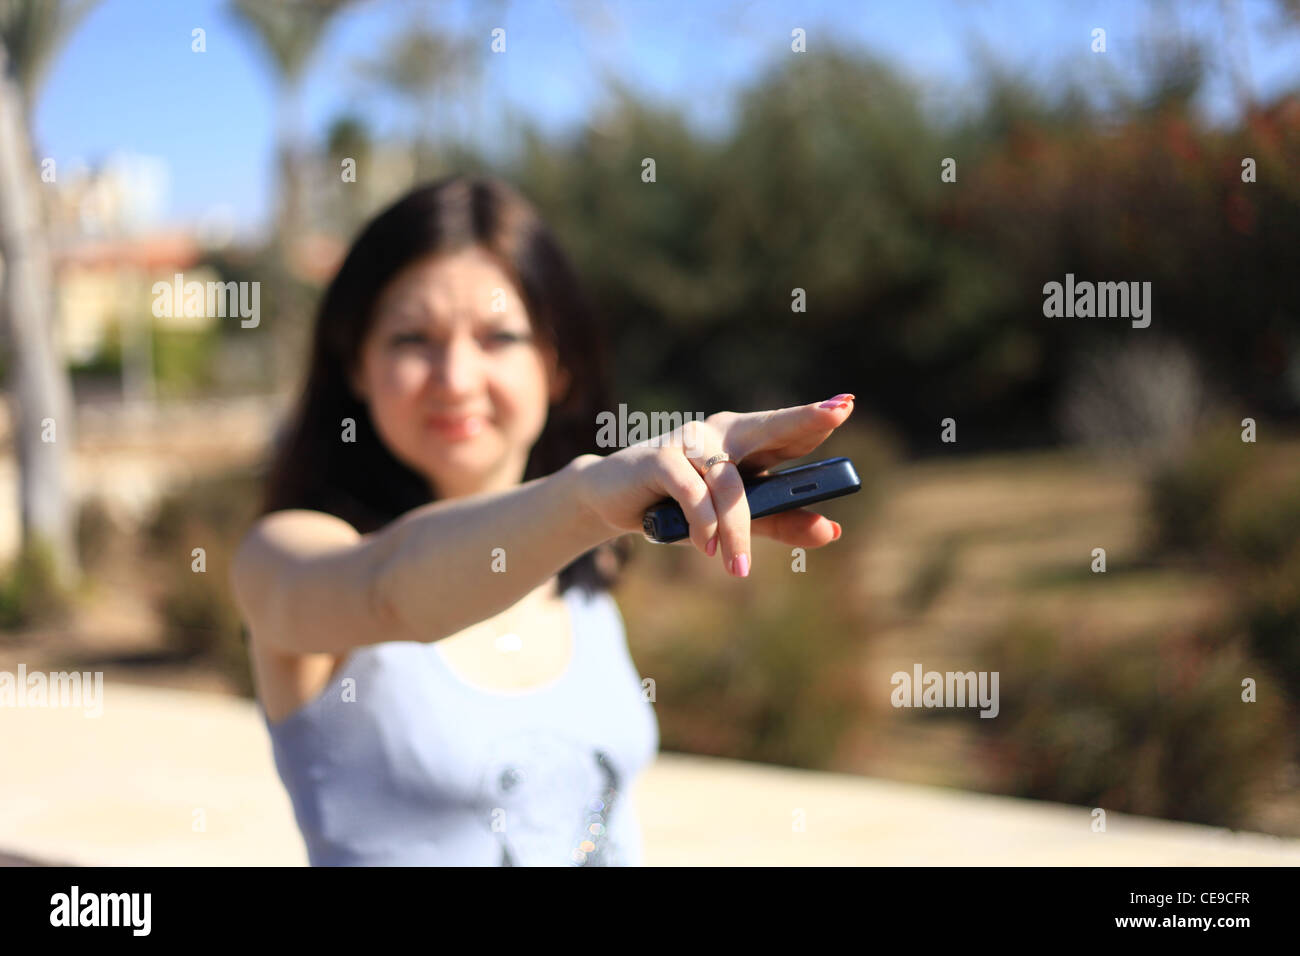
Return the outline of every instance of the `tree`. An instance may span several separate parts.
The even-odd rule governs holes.
[[[75,438],[72,391],[68,372],[56,349],[53,334],[53,302],[51,268],[38,176],[30,135],[32,105],[55,53],[96,0],[0,0],[0,257],[4,263],[3,294],[0,307],[14,361],[9,392],[19,473],[24,554],[36,554],[47,550],[58,587],[73,588],[81,572],[76,552],[75,503],[70,490],[69,465]]]
[[[478,82],[482,68],[480,49],[470,39],[452,38],[418,17],[389,37],[380,56],[357,64],[358,71],[366,81],[406,104],[415,118],[413,149],[417,179],[432,176],[437,168],[439,105],[465,98],[468,89]]]
[[[284,321],[276,325],[273,334],[284,354],[276,358],[265,352],[272,368],[291,369],[294,356],[302,353],[292,333],[301,331],[294,326],[302,311],[290,303],[300,302],[290,270],[293,243],[301,238],[304,222],[305,197],[302,153],[301,83],[307,65],[319,45],[332,18],[353,0],[231,0],[231,10],[239,21],[257,38],[274,68],[276,78],[277,146],[281,198],[275,221],[275,258],[272,283],[275,312]]]
[[[232,9],[240,21],[256,36],[275,69],[277,84],[277,134],[282,196],[276,227],[281,237],[296,237],[301,228],[303,204],[300,150],[303,137],[301,113],[301,83],[305,68],[322,39],[330,20],[352,0],[232,0]]]

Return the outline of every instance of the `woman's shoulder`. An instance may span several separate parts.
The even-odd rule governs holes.
[[[236,601],[248,622],[259,620],[262,606],[275,587],[275,583],[299,561],[319,554],[323,551],[353,544],[362,537],[349,523],[331,514],[304,509],[290,509],[269,512],[258,517],[244,533],[235,547],[230,566],[230,581]]]
[[[291,508],[267,512],[256,518],[246,530],[240,542],[240,551],[244,551],[247,544],[282,543],[286,544],[350,541],[362,537],[361,533],[349,522],[331,513],[303,508]]]

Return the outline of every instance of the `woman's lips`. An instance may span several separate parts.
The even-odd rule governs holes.
[[[442,437],[449,440],[458,440],[470,438],[482,431],[486,424],[486,420],[483,416],[475,415],[467,416],[429,416],[426,420],[428,426]]]

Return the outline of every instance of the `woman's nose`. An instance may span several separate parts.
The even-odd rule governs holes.
[[[438,386],[444,390],[455,393],[471,392],[477,385],[482,373],[482,358],[481,351],[471,336],[455,336],[440,349],[435,350],[436,354],[433,376]]]

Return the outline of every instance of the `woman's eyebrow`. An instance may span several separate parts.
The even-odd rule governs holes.
[[[434,315],[427,306],[417,302],[402,302],[394,304],[390,304],[382,308],[381,313],[382,317],[400,320],[409,319],[425,319]]]
[[[411,307],[407,306],[395,306],[386,311],[386,316],[391,322],[400,323],[416,322],[425,323],[430,319],[441,319],[440,315],[426,306]],[[482,326],[511,326],[519,324],[517,314],[512,312],[500,312],[484,311],[470,317],[472,323]]]

